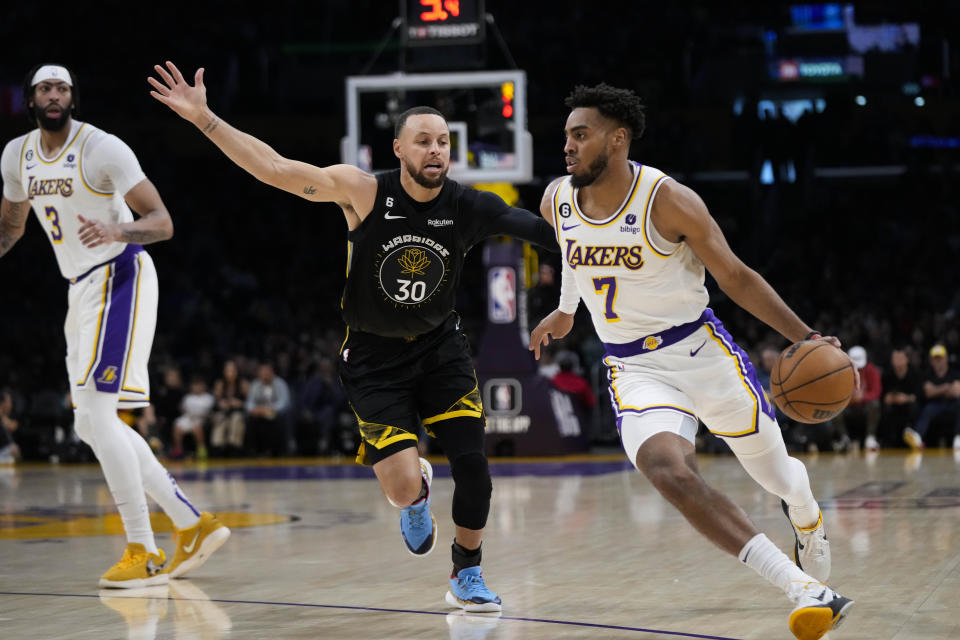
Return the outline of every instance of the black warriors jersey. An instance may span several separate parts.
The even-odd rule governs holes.
[[[341,303],[343,318],[350,329],[388,337],[409,337],[422,334],[440,325],[453,310],[465,254],[470,247],[484,237],[484,220],[491,217],[475,209],[479,193],[447,178],[438,197],[427,203],[417,202],[406,193],[400,182],[400,168],[377,175],[377,195],[373,209],[358,227],[349,233],[347,279]],[[504,210],[508,207],[497,198]]]

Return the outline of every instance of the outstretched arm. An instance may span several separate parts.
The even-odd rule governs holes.
[[[235,163],[262,182],[312,201],[347,204],[362,215],[370,211],[376,196],[376,178],[351,165],[335,165],[323,168],[285,158],[264,142],[229,125],[214,114],[207,105],[206,90],[203,80],[204,68],[197,69],[192,86],[187,82],[174,64],[168,61],[166,68],[156,64],[154,68],[160,79],[148,77],[148,83],[155,89],[149,93],[176,113],[196,126]]]
[[[743,263],[731,250],[721,230],[698,195],[690,188],[669,180],[662,185],[655,199],[652,214],[655,227],[667,239],[674,242],[684,241],[703,262],[722,290],[737,304],[793,342],[805,340],[812,331],[787,305],[763,277]],[[839,348],[841,343],[834,337],[825,337],[827,341]]]
[[[0,201],[0,257],[6,254],[9,250],[20,238],[24,233],[27,216],[30,210],[29,201],[19,202],[13,202],[4,197]]]

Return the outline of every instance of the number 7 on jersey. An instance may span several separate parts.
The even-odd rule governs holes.
[[[616,322],[621,319],[614,310],[617,290],[617,283],[615,275],[614,276],[598,277],[593,278],[593,282],[595,290],[598,294],[605,295],[605,307],[604,316],[607,322]]]

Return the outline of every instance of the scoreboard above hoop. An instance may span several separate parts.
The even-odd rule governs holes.
[[[410,46],[475,44],[483,41],[485,18],[483,0],[401,0],[401,6],[405,22],[403,31],[405,44]]]

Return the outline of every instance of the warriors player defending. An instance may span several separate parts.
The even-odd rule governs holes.
[[[402,168],[374,176],[348,164],[321,168],[279,156],[271,147],[223,122],[207,108],[202,69],[198,70],[192,87],[169,61],[166,68],[154,67],[161,80],[150,78],[154,97],[202,130],[231,160],[263,182],[315,202],[335,202],[343,209],[348,229],[347,279],[341,305],[348,332],[338,361],[340,378],[358,419],[362,441],[356,460],[371,465],[387,499],[401,510],[401,535],[410,554],[428,554],[437,542],[437,524],[430,511],[431,466],[417,455],[417,435],[420,425],[440,443],[448,459],[455,484],[452,509],[455,531],[447,604],[470,611],[500,611],[502,600],[485,586],[480,566],[482,536],[489,510],[492,486],[484,451],[484,419],[469,347],[453,308],[465,253],[485,237],[504,233],[557,250],[551,227],[542,218],[522,209],[511,208],[494,195],[465,188],[445,177],[450,165],[450,133],[442,114],[428,107],[413,107],[398,118],[393,148]]]
[[[699,532],[782,589],[796,605],[788,623],[798,639],[815,640],[839,624],[853,603],[824,585],[830,571],[830,554],[821,515],[802,462],[788,456],[779,428],[749,359],[708,307],[704,284],[705,266],[730,298],[792,341],[817,338],[839,347],[837,338],[822,337],[796,317],[766,281],[734,255],[698,195],[656,169],[628,160],[629,143],[641,135],[645,124],[641,102],[632,92],[604,85],[576,88],[566,103],[572,110],[567,120],[565,153],[568,177],[557,179],[547,189],[541,207],[542,215],[554,225],[564,258],[560,305],[532,331],[531,346],[539,358],[540,346],[569,333],[580,298],[585,301],[600,339],[605,343],[610,390],[623,446],[633,463]],[[780,497],[796,537],[795,564],[755,527],[738,506],[705,483],[697,467],[694,443],[699,417],[714,434],[725,440],[748,473],[768,491]]]
[[[212,514],[200,512],[190,503],[138,433],[120,420],[116,410],[149,405],[148,359],[154,335],[158,294],[155,267],[142,245],[171,238],[173,223],[154,185],[145,176],[131,149],[116,137],[72,118],[78,97],[76,77],[64,66],[48,64],[32,69],[24,82],[24,98],[29,118],[38,128],[9,142],[2,152],[3,195],[0,210],[0,257],[23,235],[28,211],[32,208],[49,238],[62,273],[69,283],[65,334],[76,434],[94,450],[121,516],[128,542],[123,558],[100,578],[101,587],[134,588],[162,584],[201,565],[231,534]],[[160,505],[177,527],[175,556],[167,566],[164,552],[157,547],[151,525],[145,492]],[[131,209],[142,216],[135,221]]]

